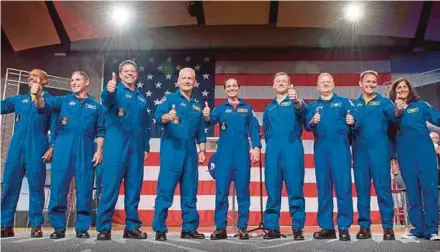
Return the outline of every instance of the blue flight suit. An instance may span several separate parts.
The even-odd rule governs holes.
[[[353,133],[353,145],[354,175],[358,199],[357,206],[359,215],[358,222],[361,228],[370,228],[371,224],[370,213],[370,202],[371,180],[373,179],[375,189],[378,200],[383,229],[393,229],[394,204],[391,192],[390,154],[390,140],[388,136],[389,128],[395,120],[395,107],[390,100],[376,93],[375,97],[367,103],[362,96],[352,101],[357,109],[359,126]]]
[[[305,125],[307,130],[313,131],[314,135],[314,151],[315,169],[318,193],[318,225],[322,228],[328,230],[334,230],[333,218],[333,185],[336,191],[338,211],[337,222],[339,231],[348,230],[353,220],[353,209],[351,171],[351,156],[349,142],[349,132],[351,127],[346,122],[346,116],[349,109],[355,120],[354,129],[358,123],[355,108],[349,99],[334,94],[330,100],[323,100],[319,98],[315,101],[311,102],[308,107],[307,119]],[[310,123],[316,111],[320,111],[321,121],[313,127]]]
[[[54,146],[54,153],[51,172],[51,192],[49,206],[49,218],[52,225],[56,231],[64,232],[66,228],[67,197],[69,190],[72,177],[75,176],[77,213],[76,218],[76,232],[84,232],[88,230],[92,223],[92,204],[93,182],[93,156],[96,150],[95,143],[96,137],[105,137],[105,118],[103,112],[102,105],[95,100],[91,96],[83,99],[78,98],[73,94],[44,99],[45,106],[39,110],[48,113],[57,112],[57,137]]]
[[[126,230],[133,230],[141,227],[142,223],[139,218],[138,208],[143,180],[144,168],[144,152],[150,152],[150,144],[149,146],[151,122],[146,97],[137,90],[131,90],[122,83],[118,83],[114,93],[109,93],[107,89],[103,89],[101,97],[104,108],[107,112],[106,127],[106,137],[104,144],[103,162],[100,168],[100,178],[101,194],[97,214],[96,231],[101,232],[111,230],[111,222],[119,195],[118,194],[123,179],[125,184],[125,192],[124,203],[126,214]]]
[[[238,203],[238,219],[237,228],[246,230],[249,218],[250,196],[250,191],[249,187],[250,181],[250,160],[249,151],[250,149],[248,137],[251,137],[252,148],[261,147],[261,143],[259,133],[260,131],[258,121],[255,117],[251,106],[240,99],[236,109],[227,101],[215,108],[210,115],[209,125],[219,124],[220,128],[220,136],[217,145],[215,169],[216,185],[216,204],[214,216],[216,227],[220,229],[225,229],[227,225],[227,213],[229,208],[228,195],[231,181],[234,181]]]
[[[423,100],[417,100],[410,103],[398,120],[397,127],[396,144],[397,158],[400,170],[406,186],[409,204],[409,217],[412,224],[415,228],[411,230],[412,234],[418,237],[430,238],[431,234],[437,234],[439,221],[437,199],[438,201],[438,183],[436,155],[432,141],[429,135],[429,131],[426,125],[426,121],[440,127],[440,112],[435,110]]]
[[[270,230],[279,231],[279,223],[281,204],[281,196],[283,181],[285,182],[288,195],[289,205],[289,210],[292,221],[291,225],[293,229],[303,229],[305,221],[305,201],[303,192],[304,180],[304,150],[301,138],[302,132],[302,128],[306,115],[307,110],[305,102],[300,110],[296,109],[294,103],[287,96],[282,102],[278,103],[276,98],[265,108],[263,116],[263,124],[266,143],[265,174],[265,181],[268,198],[264,215],[264,227]]]
[[[48,132],[50,128],[51,135],[55,135],[55,118],[51,115],[39,112],[32,102],[30,94],[9,97],[1,101],[1,114],[7,114],[15,112],[15,120],[14,133],[10,144],[7,158],[5,164],[4,169],[1,202],[1,227],[14,227],[14,216],[20,193],[22,181],[25,174],[28,180],[29,188],[29,226],[34,227],[41,227],[44,221],[42,213],[44,208],[45,198],[44,188],[46,176],[46,164],[41,160],[48,148],[54,137],[52,137],[49,143]],[[42,94],[45,99],[51,97],[47,91]]]
[[[178,182],[180,185],[180,194],[183,224],[182,225],[182,232],[189,232],[194,231],[198,228],[199,222],[199,216],[196,210],[198,182],[198,159],[196,143],[198,144],[206,142],[205,124],[203,120],[201,105],[193,99],[189,101],[182,95],[179,89],[174,93],[168,94],[163,98],[157,108],[154,116],[156,123],[164,128],[163,134],[161,138],[160,153],[160,170],[157,187],[157,196],[155,200],[155,209],[153,223],[153,230],[157,232],[167,232],[167,228],[165,223],[168,212],[168,208],[172,205],[175,188]],[[162,124],[161,117],[169,112],[174,104],[179,121]]]

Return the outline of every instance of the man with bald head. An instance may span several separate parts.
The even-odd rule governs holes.
[[[46,98],[51,97],[43,88],[48,82],[47,75],[43,70],[35,69],[30,72],[28,79],[28,83],[30,90],[28,94],[12,96],[1,101],[1,114],[15,113],[15,121],[14,134],[12,138],[4,168],[1,202],[1,238],[14,236],[14,216],[20,193],[21,186],[24,175],[28,178],[29,190],[29,225],[31,228],[31,237],[38,238],[43,236],[41,228],[43,221],[43,216],[42,214],[45,200],[44,187],[46,176],[46,169],[45,162],[50,162],[52,155],[52,146],[53,136],[49,143],[48,132],[50,128],[52,135],[54,135],[55,125],[54,117],[49,114],[39,113],[33,104],[33,100],[35,100],[35,94],[39,93]]]
[[[160,170],[157,188],[157,196],[155,202],[155,210],[153,222],[153,229],[156,233],[155,239],[161,241],[166,240],[166,236],[167,228],[165,223],[169,209],[172,205],[175,188],[178,182],[180,185],[180,196],[183,222],[181,236],[182,239],[203,239],[204,235],[197,232],[199,221],[199,216],[196,210],[198,181],[198,166],[197,162],[202,163],[205,161],[205,156],[206,150],[205,145],[206,139],[205,124],[203,118],[201,105],[192,98],[192,91],[196,82],[195,75],[195,71],[191,68],[184,68],[180,70],[177,82],[179,87],[176,92],[169,94],[162,98],[161,102],[157,108],[154,116],[156,123],[164,128],[160,146]],[[198,144],[198,151],[196,144]]]

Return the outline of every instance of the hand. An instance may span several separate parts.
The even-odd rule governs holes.
[[[319,109],[317,108],[311,122],[311,124],[316,125],[320,122],[321,117],[319,111]]]
[[[352,125],[353,125],[355,121],[354,120],[353,114],[352,116],[349,109],[347,112],[346,119],[346,123],[351,126]]]
[[[401,99],[396,99],[395,103],[398,111],[402,112],[403,110],[407,108],[408,105]]]
[[[205,153],[203,152],[199,152],[198,155],[198,161],[201,165],[202,164],[205,162],[206,158]]]
[[[116,88],[117,83],[116,79],[116,75],[113,71],[112,75],[112,79],[108,81],[107,85],[106,87],[108,92],[110,93],[114,93]]]
[[[299,102],[298,101],[298,97],[296,91],[293,87],[293,84],[291,84],[290,88],[288,90],[288,95],[290,99],[291,100],[295,103]]]
[[[149,155],[149,153],[145,151],[144,152],[144,161],[146,161],[148,159]]]
[[[397,176],[399,173],[399,169],[398,164],[396,159],[391,159],[391,173],[395,176]]]
[[[95,167],[101,163],[103,159],[103,155],[102,150],[97,150],[94,155],[92,161],[93,163],[94,161],[94,165],[93,166]]]
[[[256,162],[260,161],[260,149],[259,147],[255,147],[251,152],[251,162],[254,163],[258,163]]]
[[[170,121],[174,121],[178,119],[176,109],[175,110],[175,105],[173,104],[171,109],[168,113],[163,115],[161,119],[163,123],[166,123]]]
[[[205,101],[205,107],[202,112],[205,119],[209,119],[210,115],[210,109],[207,101]]]
[[[45,153],[42,157],[43,162],[46,163],[50,163],[52,160],[53,151],[53,147],[50,147]]]
[[[37,79],[37,83],[32,83],[31,86],[30,92],[32,95],[39,96],[41,95],[42,88],[39,82],[39,79]]]

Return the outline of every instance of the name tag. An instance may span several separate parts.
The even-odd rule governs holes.
[[[96,110],[96,106],[95,105],[87,104],[86,103],[85,107],[93,110]]]
[[[248,111],[248,109],[237,109],[237,112],[242,113],[247,113]]]
[[[418,112],[418,107],[414,107],[416,108],[411,108],[407,109],[407,112],[410,113],[414,113]]]
[[[380,104],[380,102],[378,101],[372,101],[368,104],[371,106],[379,106]]]
[[[286,102],[282,102],[281,101],[280,106],[290,106],[292,102],[291,101],[287,101]]]
[[[201,111],[201,108],[199,106],[193,105],[192,106],[192,107],[194,110]]]
[[[77,104],[75,103],[77,102],[71,101],[67,104],[69,104],[69,106],[73,106]]]
[[[28,103],[29,101],[29,99],[25,98],[27,99],[22,100],[22,103]]]
[[[131,95],[127,93],[126,95],[125,93],[125,97],[129,99],[133,98],[132,97]]]
[[[332,103],[330,104],[332,108],[333,107],[341,107],[342,105],[342,103],[340,102],[335,102],[337,103]]]
[[[227,109],[226,108],[225,113],[232,113],[232,110],[231,109]]]

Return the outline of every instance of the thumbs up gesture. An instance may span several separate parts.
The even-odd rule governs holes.
[[[298,97],[296,91],[293,87],[293,84],[291,84],[289,89],[288,90],[288,95],[290,99],[291,100],[295,103],[299,102],[298,101]]]
[[[112,79],[108,81],[107,85],[106,88],[107,86],[107,91],[110,93],[114,93],[116,88],[117,81],[116,79],[116,75],[113,71],[112,75]]]
[[[315,125],[319,123],[321,118],[319,111],[319,107],[317,108],[316,109],[316,110],[311,122],[311,124]]]
[[[352,116],[350,110],[348,110],[346,116],[346,123],[351,126],[352,125],[354,124],[354,119],[353,114]]]
[[[205,101],[205,106],[202,112],[205,119],[209,119],[210,115],[210,109],[207,101]]]
[[[169,119],[171,119],[168,121],[172,121],[174,123],[178,123],[178,120],[176,108],[175,104],[172,104],[172,107],[168,114],[169,115]]]
[[[396,99],[395,103],[398,111],[402,112],[408,105],[401,99]]]

